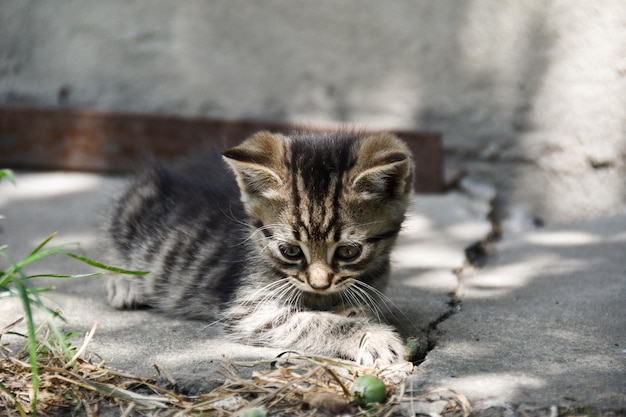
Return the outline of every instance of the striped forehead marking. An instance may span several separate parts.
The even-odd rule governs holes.
[[[356,159],[353,155],[354,145],[354,139],[348,138],[324,138],[308,139],[295,139],[290,142],[291,149],[288,153],[290,160],[285,164],[291,168],[292,183],[293,213],[296,223],[295,227],[300,235],[305,234],[308,239],[315,240],[328,240],[330,235],[335,239],[339,236],[338,223],[340,216],[341,197],[345,178],[355,164]]]

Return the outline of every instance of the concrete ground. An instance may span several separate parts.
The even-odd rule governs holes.
[[[461,311],[438,326],[437,344],[420,367],[427,375],[423,383],[428,387],[441,386],[462,392],[472,400],[474,408],[499,410],[502,414],[520,410],[520,405],[531,409],[551,407],[619,412],[626,414],[626,256],[626,212],[612,216],[562,227],[549,227],[531,232],[508,235],[498,244],[496,252],[485,267],[462,275],[458,295],[462,301]]]
[[[626,213],[577,224],[506,234],[485,266],[479,269],[462,268],[465,262],[464,248],[488,235],[491,225],[486,221],[492,190],[469,184],[461,190],[441,195],[417,196],[394,256],[394,279],[388,294],[397,310],[402,312],[401,326],[406,334],[426,334],[434,346],[407,384],[416,398],[401,409],[405,415],[441,415],[451,411],[445,408],[451,396],[468,398],[476,415],[560,415],[580,409],[626,415],[626,261]],[[118,368],[144,376],[154,375],[154,364],[169,371],[181,387],[189,392],[207,391],[221,380],[214,372],[220,357],[241,358],[272,357],[280,352],[230,343],[220,338],[216,326],[206,327],[206,323],[173,319],[147,311],[114,311],[106,303],[102,276],[69,280],[53,280],[57,288],[47,296],[63,310],[66,330],[87,331],[97,322],[98,328],[89,348]],[[123,179],[89,174],[57,173],[17,173],[17,188],[5,181],[0,186],[0,243],[9,245],[8,252],[15,258],[23,257],[51,232],[60,232],[52,243],[81,242],[77,250],[97,259],[99,255],[97,228],[100,213],[124,183]],[[33,266],[28,272],[76,273],[92,271],[76,261],[59,255]],[[0,329],[23,315],[17,299],[0,300]],[[2,343],[16,341],[4,335]]]

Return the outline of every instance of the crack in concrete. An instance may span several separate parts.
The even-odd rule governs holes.
[[[423,362],[431,351],[436,347],[438,339],[437,335],[438,331],[439,325],[461,311],[463,301],[460,292],[462,286],[463,276],[470,270],[484,267],[495,252],[495,243],[502,237],[501,228],[501,223],[498,215],[499,211],[497,210],[498,200],[497,192],[494,197],[489,200],[490,209],[487,218],[492,226],[484,238],[471,244],[464,249],[465,260],[462,266],[451,271],[456,277],[457,285],[454,291],[449,294],[448,309],[427,325],[426,336],[427,347],[420,362]]]
[[[447,320],[452,316],[456,314],[461,311],[461,300],[455,295],[457,294],[452,294],[449,302],[448,303],[449,309],[442,314],[433,321],[428,325],[426,335],[427,347],[426,351],[422,360],[424,360],[430,351],[434,349],[437,343],[436,333],[440,324]]]

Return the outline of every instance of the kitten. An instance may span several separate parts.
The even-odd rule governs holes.
[[[174,172],[157,166],[144,174],[122,195],[113,210],[106,228],[114,261],[126,268],[152,271],[144,276],[116,275],[109,281],[108,300],[116,309],[148,306],[183,317],[210,320],[220,317],[227,336],[236,341],[352,360],[358,359],[364,364],[386,364],[403,359],[405,348],[398,334],[388,325],[380,322],[382,295],[388,281],[390,266],[389,255],[405,216],[412,189],[413,167],[410,153],[405,144],[389,133],[365,136],[344,132],[329,134],[295,134],[288,136],[261,131],[222,155],[235,177],[224,173],[224,164],[216,157],[209,157]],[[359,348],[364,334],[370,335],[364,348]]]

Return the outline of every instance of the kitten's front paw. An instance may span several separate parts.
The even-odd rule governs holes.
[[[365,329],[365,336],[363,340],[363,346],[359,349],[359,353],[357,354],[356,361],[364,365],[372,365],[375,363],[381,365],[386,365],[404,360],[404,356],[406,348],[399,336],[393,331],[387,328],[378,326],[373,326]]]
[[[146,306],[147,302],[141,283],[141,278],[134,276],[125,276],[121,275],[112,277],[108,280],[107,287],[108,303],[116,309],[135,309],[144,306]]]

